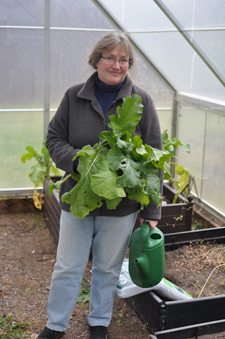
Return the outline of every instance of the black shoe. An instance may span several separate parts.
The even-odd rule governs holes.
[[[53,330],[50,329],[46,327],[37,338],[38,339],[56,339],[60,338],[64,336],[65,332],[61,332]]]
[[[89,327],[90,329],[90,339],[109,339],[109,335],[107,327],[101,326],[91,326]]]

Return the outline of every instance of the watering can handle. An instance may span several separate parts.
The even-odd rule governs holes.
[[[140,248],[147,247],[147,246],[149,243],[150,231],[150,227],[148,221],[145,221],[141,226],[139,236],[139,244]]]

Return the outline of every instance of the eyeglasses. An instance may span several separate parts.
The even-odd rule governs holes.
[[[110,57],[106,57],[100,56],[102,58],[106,61],[106,63],[110,64],[114,64],[117,60],[118,61],[120,65],[124,66],[128,64],[129,60],[124,58],[125,59],[122,59],[118,60],[114,58],[109,56]]]

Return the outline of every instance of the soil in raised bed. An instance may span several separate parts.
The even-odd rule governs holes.
[[[15,321],[28,323],[27,332],[35,339],[47,322],[47,305],[51,275],[55,261],[56,247],[44,220],[42,212],[38,212],[4,214],[0,216],[0,237],[1,241],[0,252],[1,271],[0,292],[0,316],[12,314]],[[174,251],[166,252],[166,266],[165,277],[169,280],[185,290],[195,298],[197,298],[208,277],[214,268],[221,264],[225,259],[225,244],[200,243],[182,247]],[[125,299],[121,299],[115,298],[113,315],[109,330],[112,338],[125,339],[131,339],[148,338],[149,332],[137,315]],[[69,328],[67,328],[65,339],[88,338],[88,329],[87,316],[90,302],[77,304],[71,317]],[[225,270],[221,267],[214,271],[201,296],[212,296],[225,294]],[[91,273],[91,262],[89,262],[85,274],[87,283],[90,283]]]
[[[12,315],[14,321],[22,323],[27,323],[26,332],[30,334],[29,338],[35,339],[46,324],[47,318],[47,304],[49,293],[49,287],[56,254],[56,246],[53,240],[44,220],[42,212],[4,214],[0,215],[0,261],[1,265],[0,290],[0,316],[7,315]],[[149,332],[146,326],[141,320],[125,299],[120,299],[116,297],[114,303],[113,315],[109,330],[111,338],[126,339],[134,339],[149,338]],[[74,308],[66,335],[62,338],[69,339],[89,339],[89,332],[87,318],[89,310],[89,302],[81,302]],[[87,288],[90,283],[91,275],[90,271],[91,267],[91,261],[89,261],[85,274],[85,287]]]
[[[202,242],[198,243],[190,243],[189,245],[183,246],[173,251],[166,252],[166,267],[164,277],[183,289],[187,292],[194,298],[215,296],[225,294],[225,244],[221,244],[206,242]]]

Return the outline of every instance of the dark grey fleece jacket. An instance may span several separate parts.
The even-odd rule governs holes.
[[[138,135],[142,138],[144,142],[157,149],[162,149],[161,132],[158,118],[153,101],[147,92],[134,85],[128,75],[124,84],[120,90],[116,99],[106,110],[103,115],[101,107],[95,96],[94,89],[94,85],[96,74],[95,72],[85,83],[76,85],[68,89],[65,94],[54,117],[49,124],[48,129],[46,145],[50,155],[57,167],[65,171],[65,176],[69,173],[74,173],[74,165],[72,160],[80,149],[86,145],[93,145],[99,141],[99,134],[105,130],[109,130],[108,124],[110,115],[116,114],[117,106],[122,106],[122,98],[137,94],[142,97],[143,111],[142,117],[136,129],[134,135]],[[141,208],[136,201],[124,198],[115,210],[108,210],[105,203],[102,207],[90,212],[90,216],[124,216],[139,210]],[[161,217],[161,207],[157,208],[156,203],[152,202],[141,212],[140,217],[150,220],[159,220]],[[70,211],[70,205],[61,201],[61,197],[64,193],[69,191],[77,183],[71,178],[61,185],[60,196],[60,205],[63,210]],[[163,174],[161,170],[159,174],[162,188]]]

